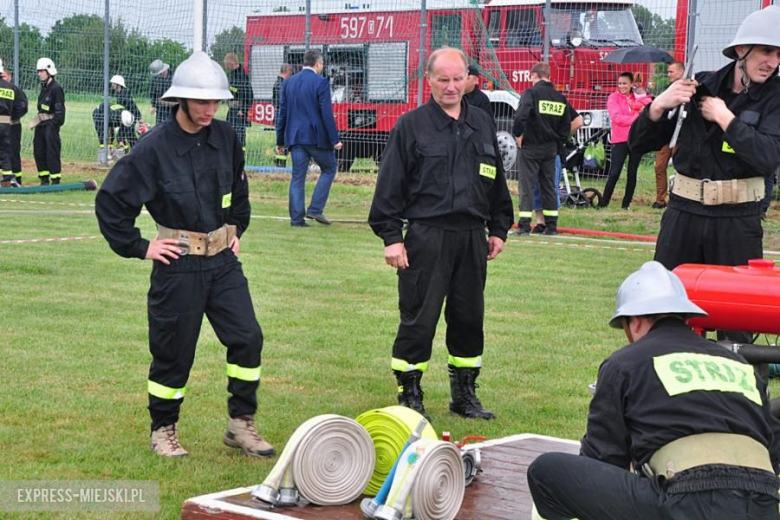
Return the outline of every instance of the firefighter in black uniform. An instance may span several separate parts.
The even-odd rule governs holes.
[[[127,88],[123,76],[119,75],[114,75],[110,81],[111,87],[115,92],[116,103],[110,107],[111,110],[128,111],[133,117],[130,123],[130,118],[126,118],[119,127],[116,137],[117,145],[127,153],[135,145],[138,140],[135,123],[138,122],[144,125],[144,121],[131,93]]]
[[[778,519],[778,481],[776,474],[780,460],[780,423],[771,414],[764,383],[741,355],[697,335],[683,321],[689,317],[707,314],[689,300],[680,279],[654,260],[629,276],[618,290],[616,312],[609,325],[623,329],[631,344],[614,353],[602,363],[579,456],[559,453],[545,453],[528,467],[527,478],[539,517],[547,520],[672,519],[700,520]]]
[[[397,269],[401,320],[393,348],[392,366],[398,385],[398,403],[425,414],[420,380],[429,363],[434,335],[445,297],[447,301],[446,309],[448,361],[452,399],[449,410],[464,417],[491,419],[495,416],[485,409],[475,394],[475,380],[479,376],[483,351],[484,291],[488,259],[492,260],[502,251],[508,230],[512,224],[512,201],[507,187],[492,120],[484,111],[472,109],[462,98],[466,79],[467,58],[459,49],[443,48],[433,52],[428,59],[426,76],[433,95],[428,103],[402,116],[392,130],[383,156],[369,218],[372,229],[385,243],[385,262]],[[409,220],[408,230],[403,237],[403,219]]]
[[[470,65],[468,68],[467,84],[465,90],[464,99],[468,102],[470,106],[482,109],[492,118],[493,116],[491,104],[487,95],[479,89],[478,83],[480,74],[479,70],[476,66]]]
[[[513,126],[513,134],[518,140],[519,153],[518,160],[519,169],[520,201],[517,235],[530,235],[534,207],[533,200],[534,183],[538,180],[542,197],[542,211],[546,226],[544,235],[557,235],[558,205],[558,191],[555,185],[555,161],[559,145],[567,140],[570,132],[571,112],[567,110],[568,103],[565,97],[557,91],[549,80],[551,71],[547,63],[537,63],[531,70],[532,88],[523,92]]]
[[[248,116],[254,99],[254,93],[246,73],[240,64],[237,56],[233,53],[227,53],[224,58],[225,68],[229,70],[229,74],[230,90],[233,95],[233,99],[228,101],[229,109],[227,117],[227,122],[232,125],[238,137],[244,152],[246,152],[246,128],[251,126]]]
[[[152,106],[151,113],[156,116],[156,125],[165,121],[170,117],[171,109],[175,104],[161,99],[164,94],[171,86],[170,65],[159,59],[155,59],[150,65],[149,70],[152,76],[149,89],[149,98]]]
[[[292,65],[288,63],[281,64],[280,72],[272,88],[272,102],[274,109],[274,119],[278,112],[283,82],[292,75]],[[287,155],[286,150],[282,150],[286,153],[283,155],[278,152],[275,156],[275,167],[286,167]]]
[[[9,82],[1,60],[0,61],[0,72],[2,76],[0,80],[0,168],[2,172],[2,178],[1,182],[3,187],[16,187],[20,186],[14,173],[15,169],[13,135],[13,122],[19,120],[27,111],[26,97],[17,95],[18,88]]]
[[[132,153],[116,163],[96,196],[96,211],[101,231],[113,250],[123,257],[154,260],[148,302],[150,350],[153,358],[148,379],[149,408],[152,420],[152,448],[161,456],[176,457],[188,454],[179,444],[176,426],[204,314],[222,343],[227,346],[228,408],[230,419],[223,443],[254,456],[272,456],[275,449],[258,435],[254,424],[261,367],[262,331],[256,319],[247,283],[237,257],[240,238],[251,221],[247,179],[244,172],[244,156],[232,127],[213,118],[222,100],[231,99],[226,75],[219,65],[199,50],[181,64],[164,99],[179,101],[170,120],[153,128]],[[134,221],[144,206],[157,224],[158,236],[150,241],[143,238]]]
[[[0,64],[0,69],[2,69],[2,78],[11,85],[14,92],[14,104],[15,106],[11,121],[10,134],[11,169],[14,179],[11,180],[11,184],[22,185],[22,177],[21,144],[22,128],[20,120],[28,111],[28,98],[22,89],[16,85],[12,83],[13,79],[12,74]]]
[[[37,73],[42,85],[37,104],[37,114],[30,123],[30,128],[34,128],[34,156],[41,185],[59,184],[61,179],[61,147],[60,128],[65,122],[66,113],[64,91],[55,78],[57,72],[54,62],[48,58],[41,58],[36,62]]]
[[[668,118],[669,111],[684,103],[688,114],[682,126],[673,160],[676,171],[669,204],[663,216],[654,258],[670,269],[684,263],[698,263],[720,265],[746,265],[750,259],[762,258],[761,202],[764,196],[765,176],[772,175],[780,162],[780,79],[777,75],[780,58],[780,6],[771,6],[747,17],[741,25],[734,40],[722,53],[735,61],[717,71],[697,74],[696,81],[684,78],[675,82],[646,108],[632,126],[629,136],[630,150],[642,153],[659,149],[670,142],[677,118]]]

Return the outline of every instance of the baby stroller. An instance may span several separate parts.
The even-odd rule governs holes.
[[[562,201],[565,206],[574,208],[597,207],[601,199],[601,191],[591,187],[582,189],[579,174],[583,167],[585,152],[589,144],[597,142],[609,133],[610,128],[605,128],[596,132],[582,143],[567,142],[563,147],[561,176],[564,184],[561,195]],[[574,186],[569,183],[569,171],[573,172]]]

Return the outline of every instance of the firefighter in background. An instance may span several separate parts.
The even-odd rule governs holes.
[[[175,103],[167,101],[161,99],[164,94],[171,86],[171,77],[169,64],[165,63],[160,59],[156,59],[150,64],[149,71],[152,76],[149,89],[149,98],[152,106],[150,113],[156,116],[156,124],[159,124],[167,120],[170,116],[171,110]]]
[[[254,98],[254,93],[246,73],[240,64],[235,53],[227,53],[224,58],[224,64],[229,73],[230,90],[233,95],[233,99],[228,101],[229,109],[227,117],[227,122],[232,125],[238,137],[244,152],[246,152],[246,128],[252,125],[248,118]]]
[[[19,102],[16,98],[14,88],[5,78],[0,78],[0,169],[3,173],[1,182],[3,187],[18,187],[18,184],[12,172],[11,159],[11,121],[16,118],[21,108]],[[0,59],[0,72],[3,72],[2,62]]]
[[[278,112],[283,82],[292,75],[293,70],[292,65],[288,63],[283,63],[280,68],[280,72],[272,88],[272,102],[274,109],[274,118]],[[287,150],[284,148],[284,154],[277,153],[275,156],[275,167],[285,167],[287,162]]]
[[[616,296],[616,311],[609,326],[624,330],[630,344],[609,356],[600,366],[596,389],[589,410],[586,433],[581,442],[580,456],[561,453],[546,453],[537,458],[527,469],[528,484],[540,519],[555,520],[578,518],[655,520],[665,518],[683,518],[689,520],[778,519],[778,466],[780,462],[780,423],[771,415],[765,383],[755,375],[753,367],[741,356],[696,334],[685,323],[686,318],[707,314],[688,299],[680,278],[653,260],[626,278]]]
[[[30,123],[30,128],[34,128],[34,156],[41,185],[59,184],[61,179],[61,147],[60,128],[64,125],[66,113],[64,91],[55,78],[57,70],[53,61],[46,57],[38,59],[36,67],[38,76],[42,86],[37,103],[37,114]]]
[[[479,82],[480,70],[475,66],[471,64],[468,68],[468,76],[464,95],[464,99],[468,102],[470,106],[476,107],[482,109],[493,118],[493,113],[490,100],[486,94],[479,89]]]
[[[126,155],[138,140],[135,123],[138,122],[143,125],[145,123],[129,89],[126,86],[123,76],[119,75],[114,75],[110,81],[111,88],[115,93],[116,103],[111,106],[111,110],[127,111],[132,115],[132,119],[125,115],[123,116],[116,135],[116,140],[118,148],[123,150]]]
[[[555,159],[558,154],[559,144],[567,141],[570,131],[572,113],[567,109],[568,103],[565,97],[557,91],[549,80],[551,72],[549,64],[537,63],[531,70],[531,78],[532,88],[523,93],[513,125],[513,133],[518,140],[519,156],[520,203],[518,228],[514,235],[528,235],[531,231],[531,220],[533,216],[533,193],[534,183],[538,179],[542,196],[542,210],[545,221],[545,235],[557,235],[558,205],[559,205],[558,188],[555,184]]]
[[[10,180],[11,185],[21,186],[23,177],[21,155],[21,142],[22,130],[20,119],[26,115],[28,111],[28,98],[22,89],[12,83],[13,79],[12,75],[8,69],[2,66],[2,62],[0,59],[0,71],[2,74],[2,79],[9,83],[14,92],[14,108],[11,121],[10,132],[10,136],[11,170],[14,178]]]
[[[430,362],[432,344],[445,299],[446,340],[451,394],[450,411],[466,418],[494,419],[494,414],[485,409],[475,393],[476,381],[480,374],[484,347],[484,292],[488,261],[497,257],[503,249],[507,233],[512,224],[512,201],[507,187],[492,118],[482,110],[471,107],[463,98],[467,76],[467,59],[461,50],[444,47],[436,50],[428,58],[426,74],[433,95],[426,104],[403,115],[392,129],[382,160],[369,216],[371,228],[385,243],[385,263],[397,269],[399,298],[400,322],[393,347],[391,367],[396,377],[398,403],[426,415],[420,381]],[[408,231],[403,235],[404,219],[408,221]]]
[[[149,373],[148,388],[152,449],[162,457],[180,457],[188,454],[179,443],[177,425],[204,313],[220,341],[227,347],[228,411],[230,419],[223,443],[253,456],[272,456],[275,449],[258,435],[254,420],[261,369],[262,332],[256,318],[247,283],[237,256],[241,237],[251,220],[243,152],[233,129],[227,123],[213,119],[222,101],[232,99],[225,71],[202,51],[196,51],[178,67],[164,99],[178,102],[169,121],[154,128],[137,146],[134,152],[115,164],[95,197],[96,214],[102,233],[114,251],[123,257],[153,260],[150,289],[148,293],[149,338],[152,361]],[[144,206],[157,224],[157,237],[148,241],[134,222]]]
[[[99,142],[98,159],[98,163],[104,165],[112,158],[110,150],[112,146],[117,140],[118,128],[134,126],[135,117],[121,105],[115,103],[109,106],[108,134],[107,132],[108,142],[104,143],[104,105],[102,102],[94,109],[92,114],[94,126]],[[113,156],[113,158],[121,158],[125,153],[125,147],[120,147]]]
[[[667,208],[662,219],[654,258],[670,269],[684,263],[723,265],[746,265],[750,259],[761,258],[763,254],[761,215],[761,202],[764,197],[765,177],[772,174],[780,162],[780,80],[777,76],[780,59],[780,6],[770,6],[747,17],[740,26],[732,43],[722,53],[734,61],[717,71],[697,73],[696,80],[683,78],[673,83],[646,108],[632,126],[628,143],[633,152],[646,153],[668,144],[675,128],[675,119],[668,116],[669,111],[685,104],[687,112],[673,157],[676,173]]]

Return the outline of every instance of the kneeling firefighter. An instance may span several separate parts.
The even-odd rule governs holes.
[[[780,461],[780,423],[771,415],[765,385],[742,356],[696,334],[685,323],[686,318],[707,314],[688,299],[680,279],[657,262],[648,262],[625,280],[618,291],[616,311],[609,325],[624,330],[630,344],[612,354],[600,366],[596,389],[589,411],[586,434],[582,440],[580,456],[547,452],[528,467],[528,482],[540,519],[642,519],[677,518],[711,520],[742,518],[778,519],[778,465]]]
[[[242,235],[251,221],[247,178],[244,171],[244,157],[239,140],[229,123],[213,119],[222,101],[232,98],[224,70],[203,52],[197,51],[179,66],[163,99],[177,101],[170,120],[156,127],[136,145],[135,151],[113,166],[96,197],[96,213],[102,233],[113,250],[123,257],[153,260],[151,286],[148,295],[149,342],[152,359],[147,385],[151,423],[151,447],[160,457],[180,457],[188,454],[179,442],[177,425],[204,313],[227,353],[228,427],[222,442],[251,456],[272,456],[276,451],[258,434],[254,420],[261,369],[262,332],[256,318],[246,279],[237,256]],[[144,206],[157,224],[157,237],[145,240],[134,221]]]

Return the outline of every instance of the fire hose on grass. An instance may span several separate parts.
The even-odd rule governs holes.
[[[375,452],[372,440],[365,428],[352,419],[332,414],[326,414],[309,419],[296,429],[269,475],[252,493],[252,497],[274,506],[287,506],[297,504],[299,496],[315,505],[342,505],[351,502],[360,496],[374,472]]]
[[[97,189],[98,186],[95,180],[88,180],[82,182],[57,184],[57,185],[32,186],[16,187],[0,187],[0,194],[17,194],[46,193],[79,190],[93,191]]]

